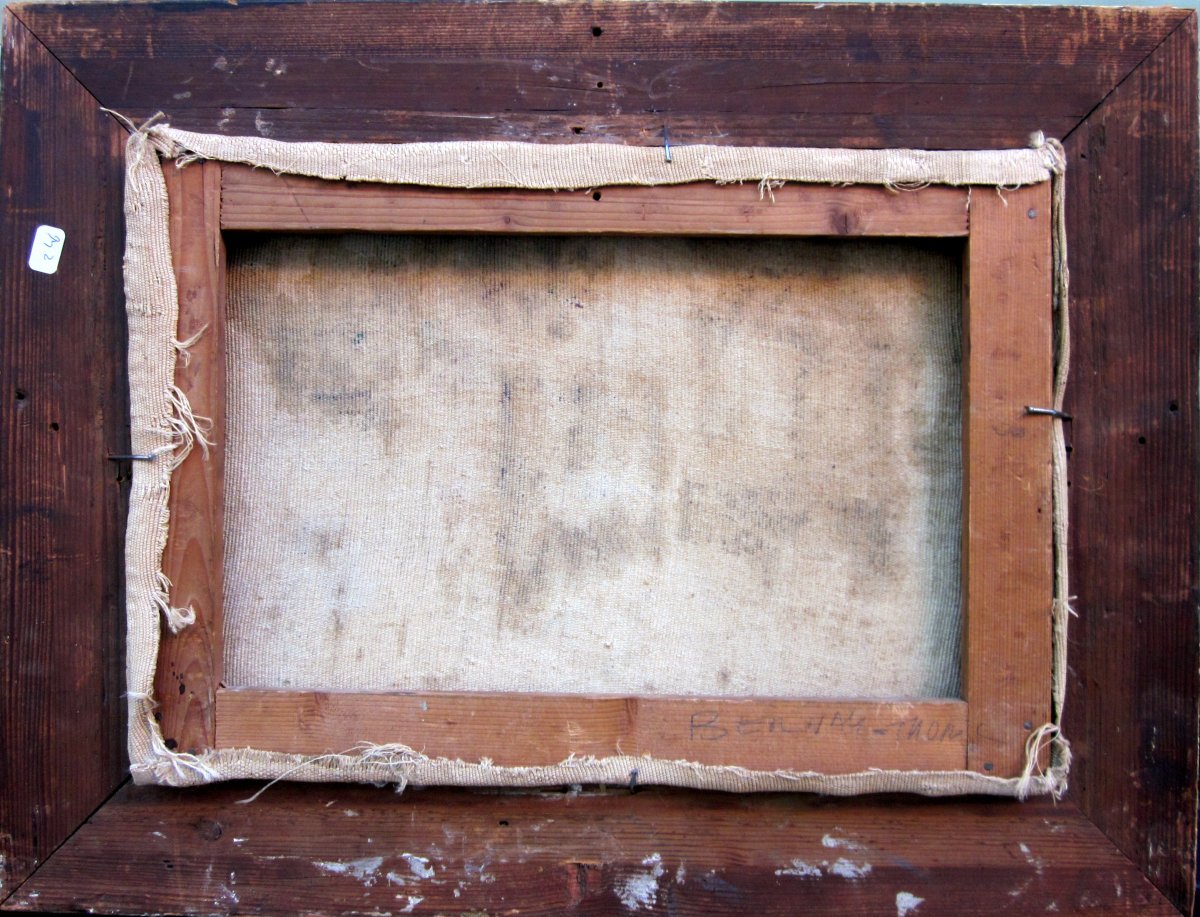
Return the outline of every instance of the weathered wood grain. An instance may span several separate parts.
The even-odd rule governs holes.
[[[225,689],[217,697],[218,748],[253,748],[311,755],[351,751],[364,742],[381,745],[399,742],[431,756],[476,761],[487,757],[502,766],[557,764],[571,756],[651,755],[658,758],[755,769],[850,773],[872,768],[946,770],[963,768],[967,745],[967,710],[963,701],[875,702],[864,700],[784,700],[646,697],[640,698],[485,693],[367,694]]]
[[[1027,415],[1025,406],[1047,406],[1051,403],[1052,361],[1052,292],[1050,188],[1046,183],[1001,194],[992,189],[977,189],[971,200],[971,230],[965,259],[964,336],[963,359],[965,416],[963,446],[964,694],[969,710],[968,768],[1000,776],[1013,777],[1022,772],[1025,738],[1050,719],[1051,649],[1050,617],[1053,594],[1053,564],[1050,489],[1051,428],[1049,418]]]
[[[866,80],[853,71],[830,75],[830,64],[815,74],[813,59],[797,56],[769,59],[718,58],[705,60],[657,59],[650,52],[633,59],[585,56],[565,59],[536,54],[519,58],[409,56],[397,52],[372,54],[365,60],[303,52],[280,53],[247,49],[242,65],[220,71],[221,55],[211,52],[202,61],[198,57],[107,61],[93,58],[75,65],[79,76],[117,98],[122,106],[146,107],[157,100],[171,107],[245,107],[264,111],[301,104],[320,85],[335,85],[349,108],[391,108],[402,98],[412,111],[478,113],[526,110],[593,115],[629,111],[669,110],[682,102],[690,113],[716,115],[751,110],[772,117],[800,110],[819,115],[848,114],[900,115],[931,108],[935,102],[953,97],[963,111],[987,111],[1006,119],[1081,118],[1094,98],[1089,86],[1067,80],[1070,68],[1055,64],[1045,68],[1058,91],[1049,93],[1050,83],[1028,85],[1028,72],[1013,68],[995,80],[963,81],[950,71],[938,82],[936,72],[943,64],[868,67]],[[902,82],[907,92],[887,91]]]
[[[215,695],[222,673],[223,545],[225,425],[225,373],[224,244],[220,233],[221,167],[219,163],[198,163],[183,169],[170,167],[164,170],[170,204],[170,236],[180,304],[177,340],[194,342],[178,360],[175,380],[196,415],[209,420],[208,449],[194,448],[172,476],[169,533],[163,556],[163,571],[173,585],[169,596],[173,607],[193,609],[196,621],[176,634],[163,627],[155,673],[156,716],[168,747],[196,754],[215,743]]]
[[[865,82],[878,67],[907,67],[914,81],[931,81],[931,75],[945,72],[961,76],[963,63],[986,63],[1020,79],[1023,64],[1069,68],[1073,61],[1102,67],[1116,80],[1154,48],[1165,24],[1171,27],[1186,19],[1186,11],[1008,8],[967,15],[911,6],[881,6],[875,11],[752,3],[703,7],[677,2],[630,8],[615,0],[548,6],[523,4],[447,6],[426,0],[398,8],[353,1],[329,6],[253,5],[246,9],[155,4],[147,8],[112,6],[80,18],[51,4],[22,6],[22,17],[42,30],[67,59],[209,58],[215,47],[209,39],[219,36],[226,64],[216,69],[223,75],[249,63],[230,55],[244,51],[340,56],[391,54],[404,59],[490,59],[508,53],[526,57],[542,54],[576,60],[591,55],[696,60],[770,59],[787,61],[805,57],[812,73],[823,78],[855,74]]]
[[[663,187],[616,187],[568,192],[444,189],[325,181],[229,164],[223,168],[221,226],[226,229],[317,231],[322,230],[358,230],[388,232],[571,232],[636,234],[850,236],[956,236],[967,234],[967,190],[936,187],[899,194],[878,186],[837,187],[791,184],[774,190],[768,198],[753,184],[720,186],[708,183]]]
[[[1074,347],[1068,409],[1076,418],[1071,426],[1071,566],[1078,618],[1072,620],[1066,730],[1075,751],[1071,790],[1079,805],[1186,913],[1192,909],[1196,831],[1197,719],[1197,391],[1198,336],[1196,20],[1193,15],[1069,138],[1068,218],[1071,242]]]
[[[741,111],[697,115],[675,107],[668,111],[625,111],[596,114],[581,112],[534,112],[470,113],[410,111],[392,109],[193,107],[167,106],[172,126],[195,131],[231,135],[265,136],[284,141],[405,142],[457,140],[515,140],[533,142],[599,142],[660,146],[664,122],[674,145],[709,143],[772,146],[796,145],[865,148],[977,149],[1023,147],[1030,131],[1029,121],[999,121],[985,112],[963,112],[952,120],[925,112],[907,112],[895,115],[838,112],[827,114],[787,111],[765,119]],[[1078,124],[1078,116],[1040,117],[1036,124],[1050,136],[1063,136]],[[163,106],[129,107],[124,111],[139,122],[157,113]]]
[[[1073,806],[1042,801],[932,800],[886,797],[835,800],[793,795],[744,796],[648,789],[640,792],[493,794],[446,789],[394,793],[390,787],[275,785],[249,805],[237,804],[260,787],[244,783],[184,792],[129,786],[84,827],[22,891],[14,906],[127,913],[256,914],[430,913],[435,914],[714,914],[971,915],[1054,913],[1169,915],[1175,911]]]
[[[770,121],[791,121],[790,143],[841,145],[871,134],[878,146],[964,146],[953,122],[960,118],[985,121],[991,142],[1023,143],[1030,130],[1068,131],[1119,79],[1156,47],[1165,25],[1182,21],[1181,11],[996,9],[967,18],[918,7],[838,9],[805,4],[744,3],[732,8],[676,4],[462,5],[451,9],[429,2],[390,6],[279,4],[229,8],[158,5],[112,5],[81,18],[51,5],[26,7],[21,13],[90,90],[116,108],[166,112],[181,125],[193,108],[224,111],[216,126],[238,117],[244,133],[336,140],[358,130],[351,109],[393,113],[397,117],[450,115],[436,140],[475,135],[474,119],[536,118],[599,119],[635,115],[655,121],[710,121],[714,129],[694,132],[680,124],[680,142],[762,143]],[[567,122],[559,140],[577,139]],[[818,137],[814,125],[829,125]]]
[[[0,143],[0,389],[0,899],[4,898],[118,786],[125,769],[122,634],[124,501],[129,467],[108,461],[107,454],[129,452],[121,273],[123,133],[29,31],[5,10],[3,49],[3,121]],[[66,230],[58,273],[35,273],[26,266],[34,231],[42,223]]]

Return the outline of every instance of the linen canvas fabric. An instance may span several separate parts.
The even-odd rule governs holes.
[[[272,237],[229,247],[228,336],[226,679],[230,685],[335,690],[449,690],[822,696],[956,696],[958,681],[959,398],[958,266],[948,251],[930,242],[349,237]],[[523,786],[637,780],[713,789],[1020,794],[1061,790],[1069,752],[1052,725],[1034,740],[1052,743],[1052,768],[1014,781],[967,772],[767,773],[637,757],[570,760],[520,768],[429,758],[404,746],[362,747],[313,759],[246,749],[180,755],[166,748],[153,715],[152,683],[161,615],[185,627],[161,574],[171,470],[204,435],[173,382],[177,307],[161,169],[208,157],[328,178],[464,187],[570,188],[697,181],[1016,185],[1052,180],[1063,168],[1056,145],[988,152],[864,151],[679,147],[667,169],[658,150],[593,144],[294,144],[193,134],[155,125],[133,133],[128,152],[126,268],[134,451],[159,457],[135,466],[128,539],[130,750],[135,780],[184,785],[241,777]],[[1055,612],[1057,661],[1065,625],[1065,568],[1060,564]],[[1056,504],[1056,541],[1065,535],[1065,518]],[[1059,263],[1060,306],[1065,306],[1065,264]],[[1061,664],[1052,689],[1061,709]]]
[[[228,246],[227,319],[225,682],[228,686],[364,692],[398,690],[803,697],[956,697],[959,690],[961,524],[960,269],[957,248],[935,242],[402,235],[305,236],[258,234]]]

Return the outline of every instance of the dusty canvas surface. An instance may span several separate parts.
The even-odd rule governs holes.
[[[957,253],[948,245],[910,241],[425,237],[351,235],[338,237],[244,237],[230,245],[228,296],[229,384],[226,535],[226,680],[229,685],[356,690],[404,689],[820,696],[954,696],[958,690],[960,500],[960,282]]]

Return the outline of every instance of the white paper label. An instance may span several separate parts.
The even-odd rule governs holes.
[[[48,274],[53,274],[57,271],[65,238],[65,234],[62,229],[47,225],[40,225],[36,229],[28,261],[29,267],[36,271]]]

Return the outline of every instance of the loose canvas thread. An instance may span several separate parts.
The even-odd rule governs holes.
[[[209,327],[206,322],[198,331],[183,341],[173,338],[172,343],[180,359],[185,366],[189,364],[191,355],[190,350],[203,336]]]
[[[1019,799],[1026,799],[1033,789],[1035,780],[1040,780],[1042,788],[1056,799],[1061,798],[1067,787],[1066,781],[1071,759],[1070,746],[1061,735],[1060,727],[1053,723],[1046,723],[1028,736],[1025,747],[1025,762],[1023,770],[1014,787],[1014,795]],[[1044,772],[1040,765],[1041,752],[1048,747],[1051,753],[1051,766]]]
[[[173,587],[173,582],[160,570],[155,577],[156,589],[153,595],[153,601],[155,605],[163,614],[172,633],[177,633],[186,627],[195,622],[196,616],[194,608],[190,605],[184,608],[174,607],[170,601],[170,592]]]
[[[226,779],[346,780],[516,786],[595,782],[624,783],[634,770],[641,782],[741,791],[796,790],[842,795],[875,792],[912,792],[932,795],[975,793],[1024,797],[1033,793],[1062,794],[1071,753],[1058,728],[1064,693],[1066,628],[1070,610],[1064,545],[1066,536],[1065,449],[1060,419],[1054,421],[1055,570],[1053,720],[1028,737],[1024,774],[1013,780],[964,771],[921,772],[874,770],[842,775],[705,766],[694,762],[620,756],[601,759],[571,757],[554,765],[512,768],[426,757],[404,746],[379,746],[311,759],[250,749],[214,750],[192,756],[167,749],[153,713],[152,691],[161,612],[172,629],[190,624],[194,611],[169,607],[169,583],[160,569],[168,522],[167,498],[172,470],[195,445],[207,452],[209,428],[174,385],[175,360],[194,340],[176,341],[178,302],[167,231],[168,205],[159,152],[183,165],[204,157],[325,178],[460,187],[572,188],[611,184],[668,184],[695,181],[756,181],[769,193],[783,181],[879,184],[897,190],[931,184],[1013,186],[1052,180],[1055,235],[1055,283],[1058,330],[1055,407],[1061,409],[1069,358],[1062,146],[1038,136],[1027,150],[960,152],[765,149],[700,146],[674,148],[673,162],[664,164],[660,150],[590,144],[570,146],[486,142],[406,145],[288,144],[256,138],[231,138],[178,131],[158,122],[157,116],[133,131],[127,146],[126,214],[127,218],[126,288],[130,327],[130,366],[134,453],[172,456],[171,460],[135,464],[130,508],[127,566],[131,770],[136,781],[188,786]],[[1039,751],[1049,742],[1052,766],[1043,774],[1037,766]]]

